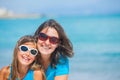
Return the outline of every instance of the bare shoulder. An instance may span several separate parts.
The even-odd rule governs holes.
[[[45,77],[44,72],[41,70],[34,70],[34,80],[46,80],[44,79]]]
[[[0,75],[1,74],[8,72],[10,70],[9,66],[7,66],[3,67],[0,71]]]
[[[42,74],[42,71],[40,70],[34,70],[34,74],[38,75],[36,74]]]
[[[3,79],[4,79],[8,78],[10,71],[10,67],[8,66],[3,67],[0,71],[0,80]]]
[[[34,76],[37,77],[38,75],[38,77],[42,76],[42,71],[40,70],[34,70]]]

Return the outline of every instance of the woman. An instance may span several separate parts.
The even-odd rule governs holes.
[[[72,45],[70,41],[67,37],[61,25],[54,20],[53,19],[49,19],[51,20],[46,21],[39,26],[34,35],[35,39],[36,37],[37,43],[37,47],[40,54],[40,57],[38,63],[43,65],[43,69],[44,68],[47,80],[66,80],[68,79],[69,69],[69,61],[67,57],[72,57],[74,53],[73,54],[73,49]]]
[[[17,43],[15,48],[14,51],[13,60],[11,65],[9,66],[3,67],[0,71],[0,80],[45,80],[45,77],[43,72],[41,68],[35,63],[36,61],[36,54],[39,58],[38,52],[36,48],[36,42],[33,36],[26,35],[26,36],[21,37]]]

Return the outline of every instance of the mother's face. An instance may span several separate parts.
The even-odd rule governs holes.
[[[39,36],[37,43],[37,46],[39,51],[41,54],[42,55],[51,55],[52,52],[58,47],[58,43],[59,39],[58,32],[53,28],[47,27],[43,29],[40,33],[42,33],[41,35],[41,39]],[[45,40],[45,38],[46,38],[46,39]]]

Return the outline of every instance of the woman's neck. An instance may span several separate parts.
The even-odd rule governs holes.
[[[42,63],[45,70],[46,71],[50,63],[50,55],[42,55]]]
[[[45,63],[50,61],[50,56],[52,55],[49,55],[41,54],[42,61]]]

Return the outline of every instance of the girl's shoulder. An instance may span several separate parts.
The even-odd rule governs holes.
[[[43,70],[41,69],[37,70],[34,70],[34,80],[39,80],[37,79],[43,80],[47,80],[45,78],[45,74]]]
[[[10,66],[6,66],[2,67],[2,69],[0,71],[0,73],[6,73],[10,72]]]
[[[8,79],[10,72],[10,66],[7,66],[3,67],[0,71],[0,80],[3,79]]]

